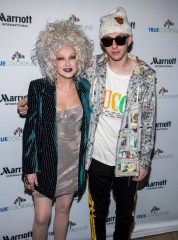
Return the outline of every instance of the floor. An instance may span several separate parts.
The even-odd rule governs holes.
[[[134,240],[178,240],[178,231],[174,232],[168,233],[157,235],[152,236],[137,238],[132,239]]]

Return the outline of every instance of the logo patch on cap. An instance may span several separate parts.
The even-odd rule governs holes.
[[[123,18],[119,17],[116,17],[114,18],[118,24],[122,25],[124,22]]]

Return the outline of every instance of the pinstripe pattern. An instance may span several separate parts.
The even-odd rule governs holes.
[[[55,196],[56,183],[57,179],[57,166],[58,156],[57,136],[56,115],[56,95],[55,86],[50,84],[46,79],[39,79],[31,82],[29,87],[28,96],[28,115],[25,123],[23,135],[23,154],[22,161],[23,179],[26,174],[37,173],[39,186],[35,186],[36,190],[51,199]],[[78,196],[81,196],[85,188],[86,177],[85,168],[85,154],[88,137],[88,133],[90,117],[89,102],[89,95],[90,85],[87,80],[83,79],[79,82],[75,79],[74,80],[81,103],[83,107],[83,117],[81,129],[81,142],[79,160],[79,171]]]

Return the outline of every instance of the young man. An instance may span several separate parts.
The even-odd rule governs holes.
[[[132,43],[132,30],[127,18],[125,9],[118,7],[107,15],[101,18],[100,31],[101,46],[105,52],[95,57],[88,72],[88,78],[91,83],[90,99],[91,103],[91,118],[87,154],[86,169],[89,175],[89,195],[90,217],[92,240],[106,240],[106,219],[109,207],[111,187],[113,191],[116,204],[116,213],[115,230],[113,236],[113,240],[128,240],[134,219],[134,212],[137,182],[142,180],[148,173],[150,166],[150,157],[154,144],[155,122],[155,72],[147,64],[127,52]],[[27,110],[26,101],[22,100],[18,105],[20,114],[25,114]]]
[[[112,187],[116,203],[116,215],[115,230],[113,236],[113,240],[128,240],[134,219],[134,211],[137,182],[142,180],[147,174],[150,166],[150,157],[154,144],[155,120],[155,72],[147,64],[127,52],[132,42],[132,30],[127,18],[125,10],[119,7],[100,19],[100,37],[101,43],[104,53],[95,57],[93,61],[92,66],[89,70],[89,79],[91,83],[91,93],[90,97],[91,105],[91,118],[86,168],[89,172],[89,193],[90,219],[92,236],[92,240],[106,240],[106,219],[108,211],[110,199],[110,191]]]

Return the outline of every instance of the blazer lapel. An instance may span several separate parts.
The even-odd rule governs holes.
[[[48,124],[54,123],[54,122],[56,118],[56,90],[55,85],[48,83],[44,89],[41,96],[40,103],[40,110],[43,122],[45,125]]]
[[[43,92],[43,94],[49,96],[49,97],[53,97],[56,89],[55,90],[55,85],[53,85],[49,83],[48,83],[44,89]]]

